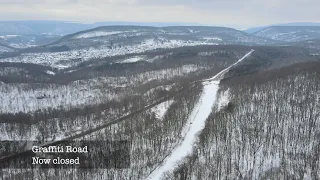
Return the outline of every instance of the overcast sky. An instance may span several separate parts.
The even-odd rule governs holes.
[[[231,26],[237,28],[246,28],[255,26],[293,22],[320,22],[320,0],[0,0],[0,20],[52,20],[75,21],[86,22],[109,21],[123,21],[146,22],[189,22],[210,25]]]

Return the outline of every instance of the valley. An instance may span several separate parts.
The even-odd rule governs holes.
[[[0,164],[7,163],[23,154],[30,152],[30,146],[34,145],[44,147],[61,143],[77,141],[130,141],[130,168],[100,168],[96,169],[84,168],[50,168],[28,169],[2,168],[0,178],[5,179],[64,179],[72,178],[77,179],[178,179],[182,180],[203,179],[319,179],[319,132],[320,128],[319,99],[319,66],[320,54],[317,32],[317,27],[268,27],[252,34],[225,27],[185,26],[168,26],[162,27],[118,25],[96,27],[58,35],[42,44],[21,47],[8,43],[7,34],[0,41],[0,142],[14,142],[15,153],[1,152]]]

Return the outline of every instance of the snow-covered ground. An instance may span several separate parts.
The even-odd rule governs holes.
[[[256,33],[255,35],[271,39],[276,40],[291,42],[295,42],[307,40],[312,39],[318,39],[320,36],[320,28],[316,27],[270,27]]]
[[[3,76],[14,74],[26,73],[27,71],[22,68],[10,67],[0,67],[0,75]]]
[[[227,105],[228,104],[230,100],[228,99],[230,98],[229,95],[230,97],[229,93],[229,89],[225,91],[220,93],[218,97],[217,104],[218,111],[223,107]]]
[[[11,52],[14,50],[11,49],[0,45],[0,53],[5,52]]]
[[[71,107],[78,107],[84,105],[101,103],[109,100],[118,98],[118,94],[110,90],[104,90],[100,88],[92,87],[85,84],[77,84],[73,83],[68,85],[62,86],[49,85],[45,88],[29,89],[24,85],[7,84],[1,85],[0,92],[0,102],[3,106],[0,106],[0,113],[32,112],[40,109],[64,107],[64,108],[68,109]],[[43,99],[38,99],[39,97],[43,97]]]
[[[168,109],[169,109],[171,105],[174,101],[173,100],[169,100],[167,101],[166,101],[150,109],[150,110],[156,114],[156,118],[160,119],[164,119],[163,118],[165,115]]]
[[[141,85],[153,80],[159,81],[164,79],[168,80],[176,77],[183,76],[190,73],[193,73],[202,69],[206,69],[208,67],[192,65],[183,65],[181,67],[150,71],[133,75],[128,77],[100,77],[84,80],[75,81],[67,85],[47,85],[49,86],[35,89],[31,88],[26,84],[4,84],[0,86],[0,104],[4,105],[0,107],[0,113],[32,112],[40,109],[64,107],[64,108],[68,109],[72,107],[77,107],[90,104],[96,104],[120,98],[120,90],[115,91],[115,88],[129,88],[135,86]],[[26,71],[24,69],[7,67],[5,68],[0,68],[0,75],[7,75],[11,73]],[[55,72],[46,71],[47,74],[53,75]],[[46,95],[42,100],[37,98]]]
[[[53,72],[48,70],[48,71],[45,72],[50,75],[54,75],[57,74]]]
[[[10,46],[15,48],[19,48],[24,49],[22,48],[36,47],[37,45],[30,41],[31,42],[25,43],[11,43],[9,44]]]
[[[215,103],[220,81],[220,77],[224,75],[230,68],[236,65],[242,61],[251,54],[255,50],[252,50],[236,62],[213,77],[208,79],[203,82],[204,88],[198,103],[197,103],[190,116],[187,124],[182,132],[183,140],[177,146],[169,156],[165,159],[163,163],[150,174],[147,178],[147,180],[156,180],[161,179],[164,173],[174,170],[181,161],[191,153],[192,153],[193,147],[198,137],[198,133],[201,132],[205,125],[206,120],[210,114]]]
[[[140,84],[144,84],[150,81],[155,80],[164,80],[164,79],[168,80],[178,76],[183,76],[190,73],[193,73],[200,70],[205,70],[209,67],[202,66],[198,66],[191,64],[187,64],[189,65],[184,65],[180,67],[174,68],[170,68],[145,72],[126,77],[125,76],[119,77],[100,77],[87,80],[83,80],[75,81],[74,84],[86,85],[90,87],[94,86],[95,87],[100,85],[98,84],[108,84],[108,86],[115,87],[125,87],[136,86]]]
[[[78,39],[83,38],[90,38],[95,37],[106,36],[118,34],[129,32],[135,32],[133,31],[91,31],[93,32],[83,33],[79,35],[74,37],[74,38]]]
[[[222,41],[222,39],[218,37],[203,37],[202,39],[209,41]]]
[[[82,62],[87,61],[94,58],[101,58],[136,53],[141,53],[150,50],[154,50],[159,48],[168,49],[187,46],[210,45],[217,45],[214,43],[199,41],[192,41],[174,40],[162,41],[154,39],[147,39],[139,44],[125,46],[119,47],[111,48],[107,46],[101,46],[97,48],[90,48],[84,49],[74,50],[63,52],[29,53],[25,53],[19,56],[15,57],[0,59],[0,62],[14,62],[31,63],[44,65],[62,69],[74,66]],[[79,61],[75,62],[74,59],[82,59]]]
[[[203,52],[199,52],[198,55],[201,56],[210,56],[220,53],[228,53],[228,51],[207,51]]]
[[[142,61],[146,58],[143,56],[134,56],[136,57],[131,57],[127,59],[117,62],[118,63],[132,63],[140,61]]]

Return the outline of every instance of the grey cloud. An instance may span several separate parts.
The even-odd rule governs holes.
[[[168,21],[191,22],[216,25],[232,24],[245,27],[250,26],[288,22],[307,21],[313,21],[320,22],[320,17],[317,15],[320,14],[320,0],[0,0],[0,16],[1,20],[14,19],[25,19],[23,18],[40,19],[75,20],[97,21],[119,20],[128,21]]]

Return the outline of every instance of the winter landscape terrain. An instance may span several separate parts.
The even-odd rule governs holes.
[[[269,27],[255,33],[253,33],[257,36],[268,38],[270,39],[283,41],[292,42],[307,40],[319,39],[320,37],[320,26],[299,26],[296,27],[292,26],[272,26],[274,27]]]
[[[23,23],[7,24],[0,21],[0,142],[18,142],[14,149],[18,151],[13,154],[5,154],[7,146],[0,147],[0,179],[133,179],[173,179],[182,180],[205,179],[320,179],[320,29],[316,26],[270,26],[253,33],[222,27],[190,26],[150,26],[93,24],[89,26],[67,23],[41,28],[41,24]],[[22,153],[30,151],[30,146],[27,142],[33,141],[36,145],[46,147],[53,144],[71,140],[104,141],[116,141],[125,140],[130,142],[130,166],[126,168],[81,169],[77,168],[9,168],[4,165]]]

